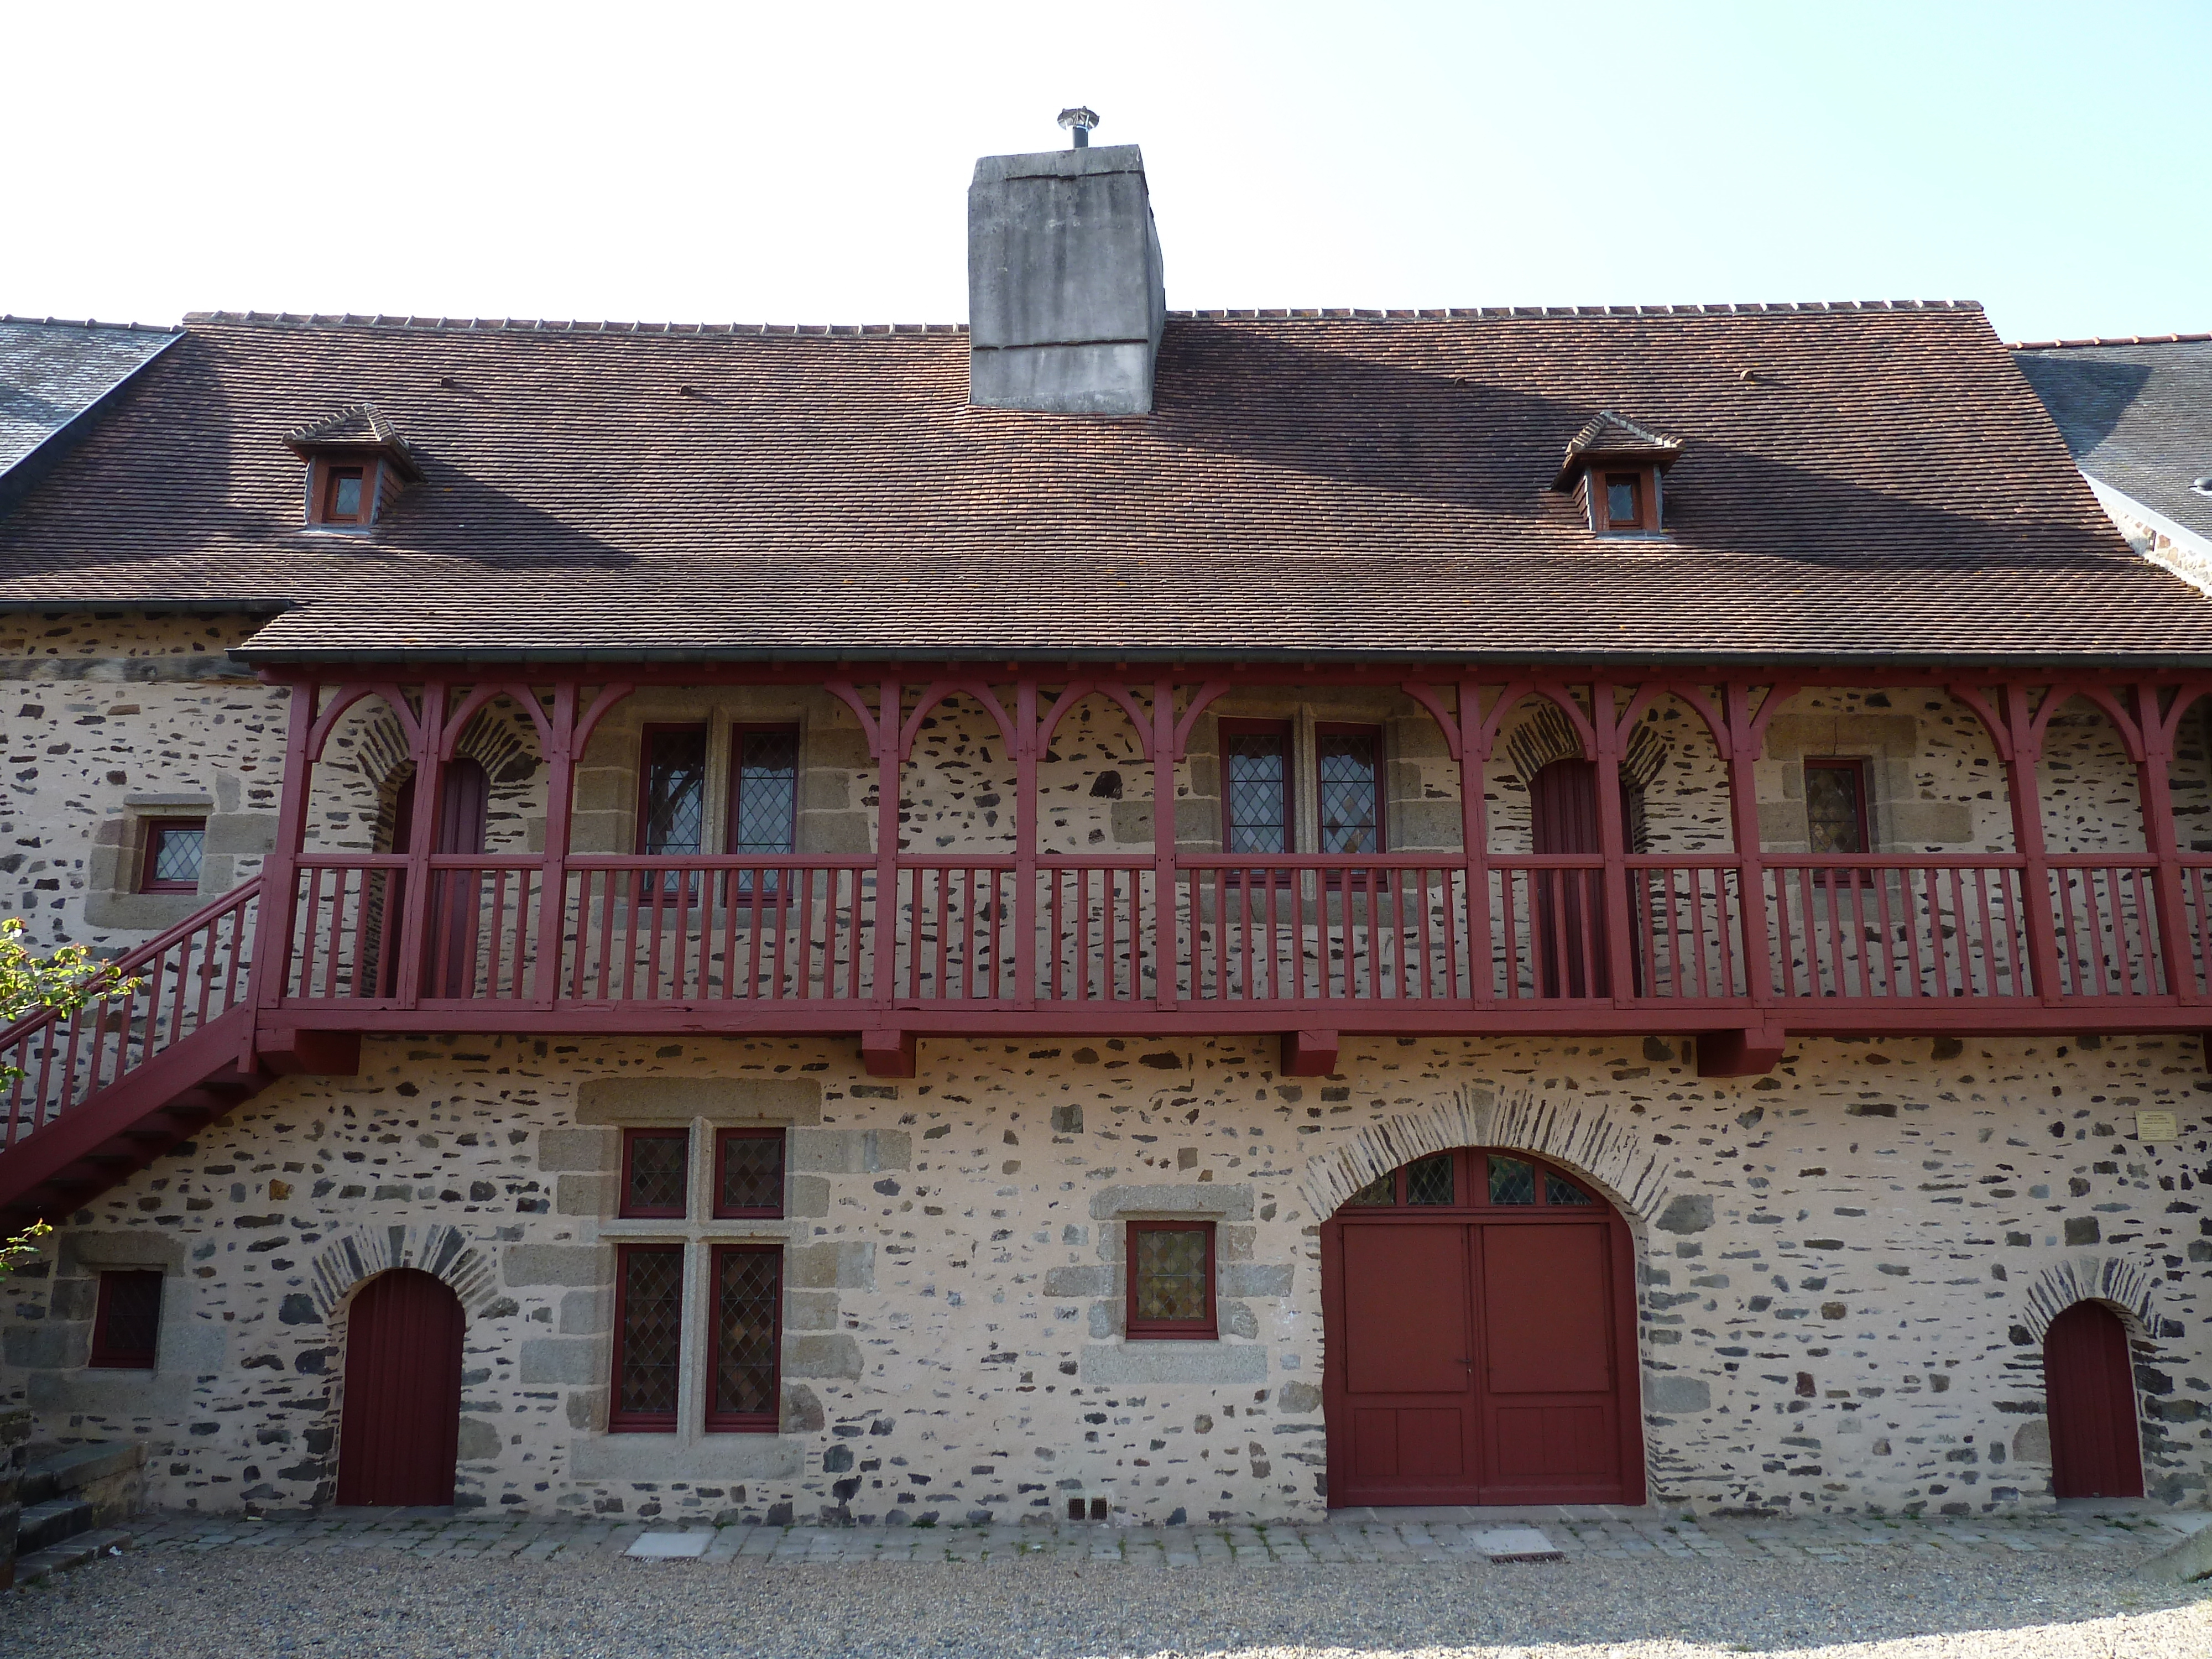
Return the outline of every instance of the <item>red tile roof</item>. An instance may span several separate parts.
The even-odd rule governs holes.
[[[964,337],[949,327],[729,329],[203,315],[58,475],[0,523],[0,605],[289,606],[254,639],[252,657],[1046,657],[2212,663],[2212,600],[2131,554],[2098,508],[2044,410],[1975,307],[1911,305],[1176,315],[1167,326],[1154,416],[1103,421],[969,409]],[[359,403],[404,431],[426,473],[365,539],[302,532],[299,466],[283,435]],[[1601,409],[1681,439],[1662,542],[1601,543],[1552,483],[1566,446]]]

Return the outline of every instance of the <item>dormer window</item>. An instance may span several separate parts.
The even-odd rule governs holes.
[[[373,407],[364,404],[344,409],[328,419],[292,432],[284,442],[307,465],[304,488],[305,521],[308,529],[356,534],[368,533],[392,499],[422,476],[416,457],[390,421]]]
[[[1601,537],[1651,536],[1662,533],[1664,503],[1662,477],[1682,454],[1682,441],[1649,429],[1610,411],[1601,411],[1569,442],[1563,464],[1552,485],[1556,491],[1573,494],[1587,511],[1590,532]]]

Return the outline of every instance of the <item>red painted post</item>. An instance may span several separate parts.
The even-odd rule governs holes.
[[[2013,819],[2015,853],[2022,859],[2022,899],[2038,999],[2046,1006],[2058,1006],[2063,1000],[2038,775],[2040,742],[2026,683],[2012,682],[2003,687],[2005,718],[2013,753],[2007,763],[2008,797]]]
[[[574,764],[574,742],[578,687],[573,679],[564,679],[556,684],[548,781],[547,807],[541,878],[538,959],[532,997],[538,1006],[550,1007],[558,997],[563,963],[567,857],[570,842]],[[583,946],[580,910],[579,951]]]
[[[1465,871],[1470,1000],[1478,1007],[1493,1002],[1492,942],[1489,904],[1486,770],[1491,750],[1485,730],[1479,682],[1470,675],[1459,681],[1456,714],[1461,763],[1463,854]]]
[[[1753,715],[1750,683],[1730,680],[1724,688],[1725,721],[1730,744],[1728,761],[1732,831],[1737,873],[1746,992],[1753,1005],[1764,1006],[1776,1003],[1764,881],[1765,877],[1757,799],[1755,767],[1762,749],[1765,718],[1772,710],[1763,706],[1759,717]],[[1785,695],[1779,682],[1768,689],[1769,703]],[[1726,927],[1724,904],[1721,926]]]
[[[419,1000],[422,962],[431,908],[432,872],[429,861],[434,844],[436,813],[442,787],[442,763],[440,757],[444,729],[447,684],[435,679],[424,684],[416,734],[413,816],[410,826],[397,990],[400,1006],[412,1007]]]
[[[2154,860],[2154,902],[2160,933],[2160,952],[2168,994],[2193,1001],[2198,994],[2185,896],[2183,891],[2171,793],[2172,728],[2166,722],[2159,702],[2160,687],[2141,683],[2136,687],[2136,717],[2144,753],[2138,771],[2146,844]],[[2176,698],[2186,700],[2187,690],[2177,688]]]
[[[1600,678],[1591,684],[1591,726],[1596,740],[1597,814],[1603,867],[1601,903],[1605,919],[1607,975],[1613,1006],[1623,1008],[1634,1006],[1634,941],[1628,903],[1628,876],[1620,776],[1621,732],[1616,688],[1609,679]]]
[[[1164,678],[1155,681],[1152,692],[1152,740],[1154,770],[1155,884],[1153,944],[1156,979],[1156,1006],[1164,1012],[1176,1007],[1180,900],[1176,865],[1176,719],[1172,682]],[[1191,892],[1190,933],[1193,941],[1194,994],[1196,991],[1197,890]],[[1138,975],[1133,967],[1132,999],[1139,994]],[[1135,932],[1135,896],[1133,892],[1132,937]]]
[[[296,861],[302,847],[312,769],[307,746],[317,718],[318,684],[295,684],[289,701],[283,786],[274,843],[264,861],[261,894],[252,950],[252,995],[257,1012],[241,1059],[241,1070],[252,1071],[253,1038],[268,1022],[264,1014],[279,1007],[288,981],[296,896]]]
[[[1015,713],[1017,779],[1016,833],[1018,842],[1015,878],[1016,1007],[1029,1012],[1036,1006],[1037,842],[1039,835],[1038,770],[1038,685],[1033,675],[1018,681]],[[995,979],[1000,966],[994,952],[992,971]]]
[[[897,981],[899,913],[898,872],[899,817],[904,745],[902,738],[902,683],[895,678],[882,681],[878,711],[878,810],[875,907],[875,967],[871,1002],[879,1009],[888,1009],[895,997]],[[914,949],[921,950],[918,927],[914,938]],[[860,925],[856,913],[856,951]]]

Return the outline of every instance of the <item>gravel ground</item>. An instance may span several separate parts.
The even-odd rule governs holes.
[[[125,1555],[0,1600],[0,1652],[13,1659],[155,1655],[160,1659],[295,1659],[301,1656],[752,1656],[817,1659],[880,1655],[1091,1659],[1117,1656],[1571,1655],[1582,1659],[1681,1659],[1747,1653],[1958,1659],[2203,1659],[2212,1651],[2212,1593],[2115,1578],[2132,1560],[2039,1556],[1988,1561],[1583,1560],[1549,1565],[1201,1565],[1176,1569],[1035,1559],[988,1565],[807,1565],[634,1561],[602,1554],[556,1561],[425,1559],[383,1550],[318,1554],[222,1550],[197,1556]]]

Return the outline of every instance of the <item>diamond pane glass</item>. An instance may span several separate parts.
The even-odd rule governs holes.
[[[733,853],[770,854],[793,852],[797,783],[797,738],[793,732],[745,732],[740,738],[732,835]]]
[[[1380,797],[1377,740],[1373,733],[1323,733],[1316,738],[1322,852],[1350,854],[1376,851],[1380,838]]]
[[[1148,1229],[1137,1234],[1135,1315],[1140,1320],[1203,1322],[1206,1317],[1206,1237],[1202,1229]]]
[[[1450,1205],[1455,1200],[1453,1156],[1448,1152],[1425,1158],[1407,1167],[1407,1202],[1415,1205]]]
[[[1228,851],[1281,853],[1289,850],[1287,812],[1287,743],[1280,733],[1231,734],[1224,742],[1230,827]]]
[[[724,1216],[741,1214],[781,1214],[782,1200],[784,1146],[781,1132],[765,1135],[725,1132],[720,1138],[720,1164],[717,1181],[716,1214]]]
[[[1577,1187],[1556,1173],[1547,1170],[1545,1174],[1545,1200],[1547,1205],[1589,1206],[1594,1200]]]
[[[157,832],[158,837],[154,856],[153,876],[157,881],[197,884],[200,875],[204,831],[199,825],[161,828]]]
[[[682,1214],[686,1207],[688,1133],[631,1132],[629,1136],[628,1179],[623,1196],[623,1215]]]
[[[1609,478],[1607,486],[1608,522],[1615,525],[1637,523],[1638,517],[1637,485],[1632,478],[1616,477]]]
[[[1861,821],[1862,806],[1860,771],[1856,766],[1808,766],[1805,770],[1805,795],[1810,850],[1815,854],[1864,853]]]
[[[1347,1200],[1348,1204],[1367,1206],[1387,1206],[1395,1203],[1395,1175],[1386,1175],[1358,1190]]]
[[[1533,1205],[1535,1201],[1534,1171],[1532,1164],[1523,1160],[1492,1156],[1488,1158],[1489,1202],[1498,1205]]]
[[[702,729],[688,728],[653,733],[647,781],[645,852],[649,854],[696,854],[702,851],[705,763],[705,735]]]
[[[163,1276],[155,1270],[105,1273],[101,1277],[100,1328],[97,1346],[110,1360],[140,1359],[150,1367],[155,1356]]]
[[[779,1298],[780,1257],[775,1250],[726,1249],[716,1251],[716,1326],[713,1413],[718,1416],[768,1416],[777,1411],[777,1306]]]
[[[630,1249],[623,1252],[623,1318],[617,1381],[618,1412],[625,1416],[672,1414],[677,1410],[680,1342],[682,1270],[682,1247]]]

